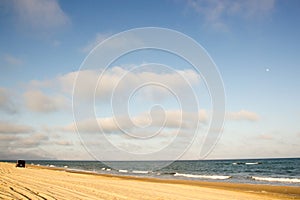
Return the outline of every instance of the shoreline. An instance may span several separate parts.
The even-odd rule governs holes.
[[[268,197],[272,199],[300,199],[300,187],[288,186],[276,186],[270,185],[235,183],[211,182],[188,180],[163,179],[148,177],[140,177],[124,175],[106,174],[101,174],[92,172],[84,171],[78,171],[62,168],[55,167],[39,166],[27,164],[25,170],[30,170],[30,173],[37,174],[44,176],[48,174],[56,174],[60,176],[64,176],[67,178],[75,178],[79,176],[83,176],[87,179],[95,179],[98,181],[105,181],[109,182],[117,180],[120,182],[128,183],[127,182],[137,185],[150,184],[151,186],[156,188],[158,185],[163,187],[167,186],[178,187],[187,187],[193,189],[204,189],[222,192],[233,192],[239,194],[249,194],[261,196],[264,198]],[[15,168],[13,163],[6,163],[0,162],[1,168],[6,168],[6,170],[17,173],[22,172],[23,168]],[[6,172],[1,174],[6,175]],[[129,190],[132,187],[128,186]],[[16,179],[19,177],[15,177]]]
[[[219,189],[223,189],[237,191],[248,191],[260,193],[269,193],[282,194],[299,196],[300,200],[300,187],[294,186],[285,186],[271,185],[259,184],[237,183],[220,182],[193,180],[189,180],[167,179],[151,177],[143,177],[126,175],[108,174],[100,173],[89,171],[83,171],[71,169],[67,169],[58,167],[38,166],[34,165],[29,165],[29,168],[37,168],[49,170],[53,170],[64,171],[68,173],[83,174],[112,178],[118,178],[128,180],[143,181],[157,183],[180,184],[186,185],[190,185],[202,187],[214,188]]]

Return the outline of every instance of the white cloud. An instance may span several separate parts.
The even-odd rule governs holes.
[[[194,10],[199,13],[203,16],[206,23],[211,26],[217,29],[224,30],[228,29],[227,28],[229,18],[241,18],[248,19],[265,17],[267,15],[274,9],[275,4],[275,0],[249,0],[251,1],[240,0],[188,0],[187,5]]]
[[[71,93],[73,90],[73,86],[76,76],[80,77],[76,79],[76,98],[93,98],[96,89],[96,94],[97,100],[109,100],[112,96],[114,91],[119,96],[126,96],[130,92],[146,83],[159,83],[161,86],[145,87],[141,90],[145,99],[160,100],[168,96],[172,95],[169,90],[173,91],[177,95],[190,91],[191,92],[191,87],[200,83],[201,78],[199,74],[192,70],[177,70],[167,73],[162,73],[146,71],[140,72],[135,72],[119,67],[113,67],[106,71],[101,75],[100,71],[92,70],[86,70],[70,73],[58,78],[64,91]]]
[[[34,131],[35,130],[31,127],[30,126],[17,124],[5,121],[0,121],[0,133],[6,134],[7,133],[29,133]]]
[[[108,103],[113,99],[117,100],[126,98],[127,99],[133,98],[132,102],[139,102],[142,107],[145,101],[149,104],[166,104],[170,100],[176,107],[170,109],[176,109],[180,106],[178,100],[182,104],[187,105],[186,102],[190,102],[193,97],[198,95],[194,93],[194,88],[199,86],[201,82],[201,76],[196,72],[192,70],[175,70],[163,72],[155,71],[155,69],[151,71],[142,71],[126,69],[116,66],[109,69],[103,73],[99,82],[97,82],[101,74],[101,70],[85,70],[72,72],[58,76],[52,79],[44,80],[31,80],[27,87],[27,91],[23,94],[24,104],[29,111],[46,113],[70,108],[71,104],[70,99],[73,97],[78,104],[85,105],[90,105],[95,98],[95,105],[99,107],[103,106]],[[76,80],[76,89],[74,97],[73,95],[73,88]],[[146,87],[141,87],[145,83],[151,83]],[[191,108],[192,104],[185,106]],[[138,88],[138,92],[132,93]],[[159,86],[154,84],[159,82]],[[76,79],[77,75],[81,78]],[[191,98],[185,98],[189,95]]]
[[[255,113],[250,111],[242,110],[240,111],[234,112],[230,112],[226,114],[227,119],[232,120],[241,120],[254,121],[258,121],[259,119],[259,118],[258,114]]]
[[[45,94],[38,90],[30,90],[26,92],[25,91],[24,96],[25,104],[27,108],[31,111],[36,112],[50,112],[62,110],[66,108],[67,106],[67,101],[65,97],[60,95],[54,96],[49,96]]]
[[[12,0],[8,2],[11,3],[18,23],[23,27],[36,30],[40,30],[47,31],[65,26],[69,24],[70,20],[68,16],[64,12],[61,8],[57,0],[21,0],[23,1],[16,0]]]

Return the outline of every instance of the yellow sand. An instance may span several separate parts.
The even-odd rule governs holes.
[[[16,168],[12,163],[0,163],[0,199],[115,199],[136,199],[140,200],[145,199],[184,199],[202,199],[209,200],[218,199],[238,200],[253,199],[257,200],[280,199],[300,199],[300,187],[283,187],[257,186],[253,187],[245,184],[228,184],[210,183],[191,181],[161,180],[144,178],[140,178],[96,175],[85,173],[73,173],[62,170],[56,170],[27,165],[27,168]]]

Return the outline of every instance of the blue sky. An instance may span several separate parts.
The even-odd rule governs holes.
[[[300,157],[300,127],[299,123],[300,109],[300,81],[299,77],[300,71],[299,45],[300,25],[299,15],[300,2],[296,0],[285,1],[281,0],[245,1],[168,0],[164,1],[66,1],[34,0],[14,1],[5,0],[0,2],[0,67],[1,71],[0,88],[0,159],[93,159],[83,146],[78,135],[74,129],[72,106],[72,90],[74,79],[84,59],[97,44],[110,36],[133,28],[150,27],[159,27],[171,29],[184,33],[202,45],[216,64],[224,83],[226,98],[226,116],[221,138],[208,158],[213,159],[279,157]],[[108,134],[108,140],[114,140],[116,146],[130,152],[140,151],[148,153],[157,148],[156,139],[144,145],[126,140],[111,125],[113,115],[103,94],[110,94],[115,79],[119,73],[125,73],[137,66],[153,62],[168,65],[170,70],[161,66],[146,66],[144,75],[143,70],[132,73],[132,81],[139,77],[150,82],[154,78],[172,82],[175,90],[187,96],[184,102],[188,102],[187,87],[177,75],[182,75],[189,80],[201,103],[200,109],[191,114],[191,122],[197,114],[202,128],[191,148],[178,151],[188,150],[181,159],[197,159],[203,137],[202,132],[208,129],[211,116],[210,96],[201,78],[197,78],[189,65],[178,58],[164,52],[146,51],[126,56],[113,64],[103,80],[106,92],[100,89],[96,109],[97,120]],[[165,115],[171,123],[179,108],[175,101],[165,97],[170,92],[160,90],[154,91],[155,87],[146,89],[141,93],[136,93],[134,105],[138,105],[132,112],[135,116],[134,120],[142,126],[150,117],[143,112],[153,105],[159,104],[166,109]],[[84,78],[82,94],[90,88],[88,80],[99,77],[96,72],[82,71]],[[87,138],[94,137],[95,132],[87,120],[82,119],[83,130],[86,130]],[[167,126],[162,137],[168,138],[159,142],[171,141],[173,126]],[[187,129],[181,132],[183,143],[191,139]],[[151,132],[160,123],[160,118],[155,115],[157,120],[151,121],[157,124],[146,131]],[[135,128],[129,127],[133,134],[141,133]],[[114,158],[114,152],[107,152],[108,158]],[[152,114],[157,112],[161,116],[160,110],[154,110]],[[125,82],[122,89],[130,85]],[[131,87],[142,83],[137,81]]]

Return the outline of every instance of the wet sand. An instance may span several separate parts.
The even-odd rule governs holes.
[[[109,199],[125,199],[129,200],[134,199],[188,199],[196,199],[215,200],[219,199],[226,200],[252,199],[259,200],[284,199],[300,199],[300,187],[275,186],[243,184],[237,184],[213,182],[208,182],[181,180],[167,180],[151,178],[145,178],[124,176],[106,175],[101,175],[90,173],[74,172],[63,169],[42,167],[27,165],[26,168],[16,168],[14,164],[10,163],[0,163],[0,199]]]

